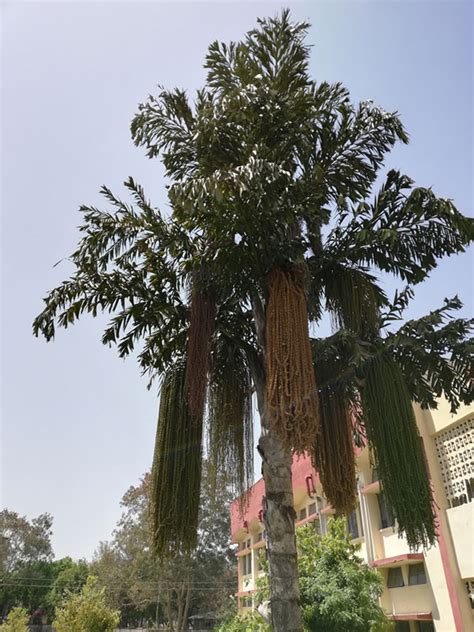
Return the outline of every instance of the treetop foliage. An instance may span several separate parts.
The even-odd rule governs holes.
[[[110,210],[82,205],[81,241],[70,259],[75,269],[70,278],[46,295],[44,309],[33,322],[33,331],[51,341],[57,327],[67,328],[85,313],[108,312],[112,317],[102,336],[103,344],[116,345],[122,358],[137,350],[139,365],[151,378],[164,375],[186,355],[190,319],[190,286],[211,297],[216,309],[209,341],[210,376],[222,374],[217,351],[222,340],[244,355],[251,375],[251,389],[259,389],[265,381],[267,358],[265,323],[269,294],[268,277],[275,266],[288,274],[297,267],[304,272],[308,317],[313,330],[327,312],[333,319],[335,333],[326,338],[311,338],[317,387],[338,395],[359,419],[360,436],[367,436],[361,395],[370,377],[372,392],[382,392],[371,369],[383,355],[386,367],[398,374],[401,393],[424,406],[436,407],[436,398],[446,396],[453,410],[474,400],[472,320],[453,317],[462,304],[458,298],[447,299],[443,308],[395,328],[413,294],[412,287],[424,280],[443,257],[463,252],[474,237],[474,220],[463,215],[450,200],[438,196],[429,188],[416,186],[410,178],[397,170],[388,171],[379,191],[372,191],[387,154],[397,142],[409,142],[397,112],[388,112],[368,101],[353,105],[347,90],[339,83],[316,82],[309,75],[308,23],[293,23],[287,10],[273,18],[262,19],[239,43],[211,43],[205,62],[208,78],[193,100],[181,89],[161,90],[140,106],[130,126],[133,139],[151,158],[160,157],[166,170],[170,216],[151,205],[140,185],[130,178],[124,182],[130,201],[123,201],[105,186],[102,191]],[[418,525],[399,524],[413,545],[433,540],[431,505],[428,501]],[[410,285],[391,300],[379,285],[382,271]],[[408,442],[393,410],[388,425],[371,435],[383,442],[397,427]],[[390,498],[396,512],[405,501],[402,496]],[[368,425],[378,429],[381,420],[374,417]],[[429,538],[419,537],[430,522]],[[403,423],[415,424],[413,415]]]
[[[77,272],[46,297],[46,307],[34,322],[34,331],[52,340],[56,324],[66,328],[84,313],[115,313],[103,336],[104,344],[117,344],[121,357],[130,354],[138,342],[144,342],[139,357],[143,370],[161,374],[184,346],[188,313],[182,294],[191,270],[206,267],[210,283],[219,296],[218,328],[254,344],[248,307],[251,291],[264,286],[265,276],[275,262],[307,261],[311,278],[321,286],[311,295],[310,315],[317,323],[326,302],[331,312],[336,300],[324,294],[324,281],[336,274],[358,286],[368,285],[373,279],[366,267],[391,273],[412,284],[423,281],[442,256],[462,252],[474,235],[473,222],[457,211],[452,201],[437,197],[431,190],[413,186],[413,181],[399,172],[390,170],[379,193],[367,199],[386,155],[396,142],[409,140],[396,113],[388,113],[368,102],[352,105],[348,91],[340,84],[317,83],[308,75],[309,47],[304,44],[308,23],[293,24],[287,11],[276,18],[264,19],[241,43],[212,43],[206,59],[207,82],[192,104],[183,90],[162,91],[142,104],[130,127],[136,144],[145,147],[149,157],[161,156],[171,183],[168,189],[173,214],[168,218],[149,203],[142,188],[131,177],[124,183],[132,199],[127,204],[103,186],[102,193],[111,206],[111,212],[83,205],[82,240],[71,258]],[[381,290],[375,288],[377,305],[389,303]],[[320,228],[331,220],[331,228],[323,241]]]

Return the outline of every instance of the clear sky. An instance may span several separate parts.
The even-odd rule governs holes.
[[[156,390],[149,392],[133,360],[124,362],[99,342],[104,320],[85,319],[71,330],[59,332],[53,345],[31,336],[31,321],[41,308],[41,297],[73,271],[67,261],[53,268],[54,263],[71,253],[78,239],[79,204],[100,202],[98,188],[104,183],[120,194],[122,182],[129,174],[141,182],[156,204],[165,204],[164,185],[160,163],[148,160],[130,141],[129,124],[138,104],[160,85],[195,90],[203,81],[202,61],[210,41],[238,39],[255,24],[255,19],[290,5],[294,18],[311,20],[312,70],[316,79],[345,82],[356,100],[371,98],[387,110],[398,110],[411,136],[410,146],[397,148],[387,161],[442,196],[453,198],[459,209],[473,214],[472,98],[472,6],[470,2],[341,2],[311,2],[292,3],[76,2],[2,3],[2,64],[1,87],[2,125],[2,276],[1,423],[2,436],[1,505],[31,517],[48,510],[54,517],[53,547],[57,556],[90,557],[100,540],[108,539],[120,514],[119,498],[151,465],[157,406]],[[472,313],[473,296],[472,253],[446,260],[419,291],[411,316],[423,314],[439,305],[444,297],[459,293],[466,303],[464,314]]]

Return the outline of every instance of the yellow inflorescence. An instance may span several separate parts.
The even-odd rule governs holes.
[[[333,391],[328,387],[324,387],[320,393],[321,429],[313,454],[312,453],[314,465],[320,476],[321,483],[326,497],[334,509],[338,512],[346,514],[351,512],[356,506],[356,487],[355,464],[352,421],[349,407],[342,394]]]
[[[266,314],[266,402],[270,423],[285,444],[296,452],[300,452],[313,449],[319,430],[319,415],[318,398],[308,328],[307,304],[303,283],[303,271],[296,266],[287,272],[275,266],[268,276],[269,297]]]

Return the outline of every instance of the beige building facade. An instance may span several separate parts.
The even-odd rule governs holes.
[[[361,547],[361,556],[382,574],[385,586],[381,601],[383,608],[396,623],[396,632],[474,632],[474,406],[464,407],[451,416],[447,402],[441,402],[437,410],[427,411],[415,406],[417,423],[423,442],[435,499],[438,534],[437,545],[428,550],[410,551],[406,541],[398,535],[396,522],[386,502],[376,472],[372,467],[367,448],[357,455],[358,503],[357,510],[347,517],[348,530]],[[252,607],[256,580],[261,571],[259,561],[261,550],[266,544],[262,519],[263,479],[253,486],[248,510],[244,516],[239,514],[237,501],[232,505],[231,522],[233,540],[237,543],[238,583],[237,595],[241,612]],[[311,522],[323,535],[334,512],[325,499],[319,479],[308,458],[301,457],[293,462],[293,487],[297,526]]]

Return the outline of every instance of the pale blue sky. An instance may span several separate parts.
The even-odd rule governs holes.
[[[71,252],[77,241],[80,203],[99,203],[98,189],[103,183],[121,193],[121,183],[129,174],[141,182],[157,205],[165,203],[161,165],[149,160],[130,142],[129,123],[138,105],[158,84],[195,90],[203,80],[202,62],[208,44],[215,39],[238,39],[257,19],[290,5],[294,17],[311,20],[312,70],[317,79],[344,82],[356,100],[371,98],[387,110],[398,109],[411,136],[410,146],[397,148],[388,161],[440,195],[451,197],[464,212],[472,215],[472,6],[470,2],[311,2],[287,3],[195,3],[125,2],[3,3],[2,8],[2,384],[2,441],[1,504],[30,517],[47,510],[54,515],[54,548],[57,556],[91,556],[99,541],[109,537],[120,514],[119,500],[128,486],[135,483],[151,464],[156,416],[156,391],[149,392],[133,361],[124,362],[99,342],[103,321],[87,319],[69,331],[60,331],[53,345],[31,336],[31,321],[41,307],[41,298],[72,271],[67,262],[53,268],[54,263]],[[472,253],[445,262],[420,289],[411,315],[420,315],[440,304],[444,296],[459,293],[467,304],[464,314],[472,313]]]

